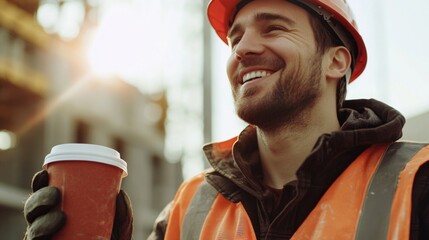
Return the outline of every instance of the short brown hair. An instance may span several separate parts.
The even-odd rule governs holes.
[[[331,31],[329,29],[320,18],[309,12],[310,23],[313,30],[316,42],[316,47],[319,53],[325,53],[329,48],[337,46],[341,46],[343,45],[337,36]],[[347,85],[345,76],[339,82],[337,86],[336,98],[337,100],[337,112],[341,108],[345,99],[347,91]]]

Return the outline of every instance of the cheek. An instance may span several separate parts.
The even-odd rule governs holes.
[[[238,73],[237,70],[238,66],[238,62],[236,59],[234,54],[231,54],[227,61],[227,65],[226,72],[227,70],[227,75],[231,84],[232,84]]]

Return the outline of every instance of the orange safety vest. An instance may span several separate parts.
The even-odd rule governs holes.
[[[408,239],[410,232],[412,187],[414,178],[420,166],[429,160],[429,146],[418,143],[408,143],[399,142],[392,144],[374,145],[366,150],[339,176],[322,197],[316,206],[291,238],[296,240],[309,239],[319,240],[324,239]],[[170,214],[165,235],[165,239],[195,239],[230,239],[257,240],[250,219],[241,203],[233,203],[226,199],[204,180],[204,173],[201,174],[183,183],[176,194]]]

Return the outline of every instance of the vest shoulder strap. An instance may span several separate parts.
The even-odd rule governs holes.
[[[361,213],[357,227],[355,238],[356,240],[379,239],[387,239],[388,235],[390,215],[393,201],[397,186],[398,179],[401,172],[416,153],[428,144],[407,142],[395,142],[389,146],[385,153],[374,174],[368,187],[362,208]]]
[[[197,190],[192,199],[186,211],[183,221],[182,226],[181,239],[199,239],[203,226],[205,220],[218,193],[214,187],[204,180],[200,185]]]

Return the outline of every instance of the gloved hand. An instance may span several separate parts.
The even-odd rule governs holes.
[[[66,217],[64,212],[54,209],[61,200],[61,195],[58,188],[48,185],[49,176],[47,170],[43,170],[35,174],[32,181],[32,188],[33,192],[31,196],[26,200],[24,208],[24,215],[28,225],[24,240],[49,239],[63,227],[66,222]],[[117,196],[116,205],[116,210],[111,239],[114,240],[130,240],[132,236],[133,225],[133,215],[130,201],[128,196],[122,189]]]
[[[49,239],[54,234],[59,231],[66,222],[66,218],[64,212],[52,209],[59,203],[60,203],[61,197],[60,191],[56,187],[48,186],[48,172],[44,170],[35,174],[32,180],[32,187],[33,193],[26,201],[24,207],[24,215],[28,225],[24,240],[41,239]]]

